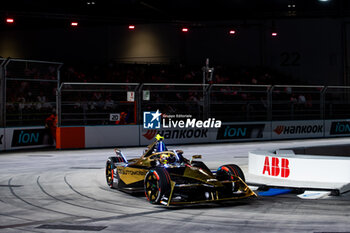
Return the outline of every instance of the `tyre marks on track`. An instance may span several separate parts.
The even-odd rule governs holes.
[[[96,211],[102,212],[107,213],[105,212],[118,214],[120,212],[115,212],[110,210],[94,208],[92,207],[85,206],[78,204],[70,202],[63,200],[62,199],[52,195],[47,192],[43,187],[39,180],[40,180],[40,176],[38,176],[37,180],[37,184],[42,192],[51,198],[55,200],[66,204],[69,205],[80,208],[85,209]],[[80,216],[83,217],[85,216]]]
[[[4,225],[0,225],[0,229],[12,228],[16,228],[29,226],[33,226],[43,224],[53,223],[58,222],[63,222],[67,221],[78,220],[82,218],[75,218],[70,217],[66,218],[52,219],[36,221],[28,220],[28,222],[21,223],[15,224]],[[22,229],[20,230],[24,231],[26,230]],[[26,231],[29,231],[27,228]]]
[[[123,193],[120,191],[116,190],[112,190],[108,187],[99,187],[101,190],[109,192],[114,194],[119,198],[122,200],[118,201],[114,201],[102,200],[91,196],[81,192],[81,191],[76,190],[78,189],[72,185],[68,180],[67,175],[64,176],[64,181],[67,186],[74,192],[80,196],[96,202],[102,203],[115,206],[122,207],[129,209],[135,210],[136,207],[139,210],[145,210],[149,211],[154,209],[152,205],[147,206],[148,202],[145,200],[140,200],[140,198],[134,197],[131,194]],[[128,204],[122,202],[127,199],[131,200],[133,201],[133,205],[131,206]],[[116,195],[121,194],[130,195],[130,199],[122,196],[118,196]],[[138,200],[143,203],[136,205],[135,201],[137,200]],[[122,212],[120,213],[125,213],[125,210]]]
[[[128,205],[118,203],[105,200],[103,200],[97,199],[88,195],[84,194],[83,193],[79,191],[70,184],[67,179],[67,175],[64,176],[64,181],[69,188],[74,192],[79,195],[85,198],[98,202],[104,203],[110,205],[120,206],[130,208],[130,206]]]
[[[35,207],[42,210],[49,211],[55,213],[69,216],[74,217],[82,217],[80,216],[68,213],[55,210],[43,207],[36,204],[34,204],[24,199],[15,193],[15,192],[12,186],[11,187],[11,182],[13,178],[10,178],[8,181],[9,188],[12,195],[23,202],[30,206]]]

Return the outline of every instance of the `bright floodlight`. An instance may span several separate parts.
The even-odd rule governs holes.
[[[188,32],[189,29],[187,28],[182,28],[182,32]]]
[[[236,32],[235,30],[231,30],[230,29],[229,34],[233,35],[237,33]]]
[[[71,22],[71,26],[75,27],[78,26],[78,22]]]
[[[135,26],[134,25],[130,25],[127,27],[131,30],[134,30],[135,28]]]
[[[14,19],[12,18],[6,18],[6,23],[14,23]]]

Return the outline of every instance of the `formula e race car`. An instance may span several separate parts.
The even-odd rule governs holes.
[[[142,156],[138,158],[127,160],[120,150],[115,149],[116,156],[109,157],[106,163],[106,178],[108,186],[127,192],[144,192],[150,203],[155,204],[171,205],[178,204],[189,204],[211,202],[225,201],[244,198],[257,195],[246,185],[244,175],[239,166],[232,164],[224,165],[218,168],[217,172],[212,172],[203,162],[195,160],[202,157],[199,155],[193,155],[191,161],[183,157],[183,151],[179,150],[168,150],[161,136],[157,134],[155,142],[149,145]]]

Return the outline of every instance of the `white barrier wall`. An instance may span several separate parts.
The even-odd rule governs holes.
[[[248,170],[250,174],[267,178],[273,180],[277,179],[281,181],[285,180],[288,181],[295,181],[331,183],[350,183],[350,157],[306,155],[296,155],[291,151],[279,151],[281,152],[276,154],[265,151],[256,151],[254,152],[249,152]]]
[[[103,126],[62,127],[60,131],[63,132],[68,131],[58,136],[57,140],[60,145],[56,148],[92,148],[103,147],[126,146],[142,146],[150,144],[154,139],[157,133],[163,135],[169,144],[207,143],[211,143],[266,140],[289,139],[326,137],[350,136],[350,120],[328,120],[326,121],[290,121],[268,122],[239,122],[223,123],[221,128],[172,128],[150,129],[144,129],[142,125],[125,125]],[[49,141],[50,136],[48,131],[43,127],[30,127],[26,128],[12,128],[0,129],[0,150],[7,150],[29,148],[48,147],[54,145]]]
[[[97,126],[85,127],[85,148],[106,147],[132,146],[136,146],[140,145],[138,134],[139,126],[137,125],[117,125],[115,126]]]

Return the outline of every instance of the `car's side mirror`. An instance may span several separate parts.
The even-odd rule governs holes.
[[[181,150],[176,150],[176,153],[180,155],[184,154],[183,153],[183,151]]]
[[[200,155],[193,155],[191,161],[190,160],[191,164],[193,160],[196,159],[202,159],[202,156]]]

